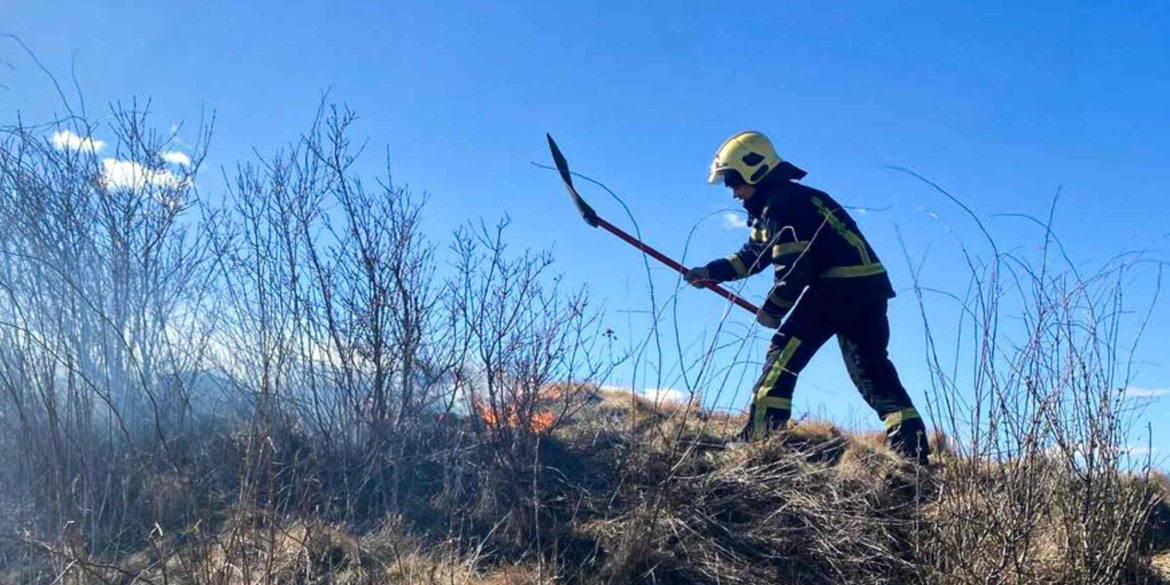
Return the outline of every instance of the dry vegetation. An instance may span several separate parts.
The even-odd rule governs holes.
[[[1093,277],[1027,265],[997,251],[987,264],[972,263],[973,293],[962,303],[974,330],[970,381],[947,372],[931,338],[936,461],[927,469],[900,460],[873,434],[843,432],[827,422],[803,420],[772,441],[745,446],[729,443],[744,421],[687,403],[655,404],[640,396],[599,390],[613,365],[611,342],[584,293],[560,289],[547,255],[507,251],[505,226],[470,225],[453,233],[449,264],[439,270],[437,242],[421,233],[422,201],[388,179],[370,186],[355,176],[349,112],[326,108],[298,143],[255,164],[236,167],[224,202],[203,200],[195,185],[206,141],[189,150],[189,165],[166,161],[174,137],[151,132],[144,112],[118,108],[101,132],[114,138],[107,152],[54,147],[48,136],[64,127],[83,137],[99,133],[82,119],[0,129],[0,450],[0,582],[21,584],[470,583],[1157,583],[1170,546],[1167,480],[1130,456],[1119,306],[1129,262],[1107,267]],[[997,330],[1002,300],[1015,293],[1027,334],[1013,342]],[[101,161],[108,156],[133,164],[137,178],[114,180]]]

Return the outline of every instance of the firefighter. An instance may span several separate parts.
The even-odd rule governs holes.
[[[761,374],[755,384],[743,440],[761,439],[773,430],[783,428],[791,416],[791,402],[798,375],[824,343],[836,335],[848,373],[862,396],[884,422],[888,445],[907,457],[927,465],[930,451],[923,422],[886,352],[890,334],[886,304],[895,294],[886,270],[850,215],[828,194],[800,183],[807,173],[779,156],[768,138],[759,132],[745,131],[728,138],[716,151],[707,182],[729,187],[748,213],[749,240],[731,256],[688,270],[684,280],[696,287],[746,278],[772,268],[775,281],[756,318],[761,325],[775,330]]]

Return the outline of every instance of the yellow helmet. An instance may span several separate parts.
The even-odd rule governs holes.
[[[724,141],[717,151],[711,164],[707,183],[714,184],[728,171],[735,171],[748,184],[755,185],[766,175],[783,162],[770,141],[764,134],[754,131],[745,131],[736,134]]]

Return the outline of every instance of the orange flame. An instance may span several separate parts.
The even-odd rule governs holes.
[[[531,432],[540,433],[550,430],[555,422],[555,417],[553,413],[545,411],[537,411],[532,413],[527,426]],[[515,429],[523,426],[518,408],[513,401],[500,406],[498,410],[502,411],[503,427]],[[478,398],[473,398],[473,407],[489,429],[496,429],[500,427],[500,421],[494,409],[487,405],[482,404]]]

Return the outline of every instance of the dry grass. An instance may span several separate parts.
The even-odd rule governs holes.
[[[787,432],[766,442],[743,445],[727,442],[735,433],[714,433],[711,416],[689,408],[656,409],[637,398],[611,396],[588,401],[546,440],[543,476],[556,478],[540,488],[542,541],[520,550],[505,542],[497,530],[508,507],[478,509],[478,527],[459,506],[441,509],[441,493],[415,500],[414,521],[397,515],[366,526],[333,524],[303,513],[273,516],[270,511],[215,511],[226,518],[210,533],[205,522],[168,535],[152,534],[133,555],[102,559],[45,545],[34,558],[59,569],[62,583],[124,582],[129,574],[142,583],[222,584],[283,583],[409,584],[664,583],[952,583],[960,573],[992,575],[1003,568],[997,540],[971,537],[962,573],[950,566],[931,536],[943,523],[966,522],[966,530],[975,531],[1011,514],[1016,495],[1002,490],[998,501],[956,480],[970,478],[971,465],[978,465],[982,489],[1004,481],[1003,466],[962,461],[949,454],[928,470],[908,463],[884,446],[880,433],[845,433],[826,421],[796,421]],[[1058,583],[1069,543],[1062,531],[1066,518],[1046,514],[1023,558],[1026,583]],[[1166,569],[1170,545],[1164,501],[1151,508],[1144,554],[1130,558],[1132,583],[1154,583]],[[39,582],[53,571],[12,572],[7,582]],[[1149,481],[1160,498],[1170,494],[1164,475]],[[162,486],[183,482],[163,473],[151,485]],[[427,527],[416,519],[438,514]],[[1046,493],[1060,493],[1060,486],[1043,486]],[[1056,465],[1050,480],[1062,480]]]
[[[1170,581],[1170,553],[1160,553],[1153,556],[1151,563],[1160,578],[1165,581]]]

